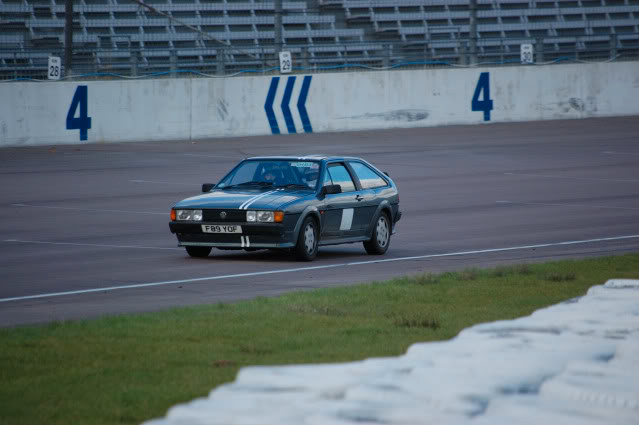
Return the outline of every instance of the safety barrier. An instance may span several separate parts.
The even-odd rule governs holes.
[[[609,63],[479,68],[419,70],[225,78],[161,79],[134,81],[18,82],[0,84],[0,146],[13,146],[194,139],[274,134],[344,131],[502,122],[595,117],[639,114],[639,62],[616,62]]]
[[[351,363],[284,366],[256,366],[242,368],[234,382],[216,388],[206,397],[172,407],[164,418],[148,421],[144,425],[269,423],[281,425],[379,423],[392,425],[407,424],[516,424],[533,425],[541,423],[570,425],[595,424],[636,424],[639,407],[639,370],[636,366],[639,349],[639,331],[637,324],[639,297],[639,280],[616,279],[591,288],[584,297],[538,310],[526,317],[476,325],[464,330],[455,338],[445,341],[413,344],[403,356],[368,359]]]

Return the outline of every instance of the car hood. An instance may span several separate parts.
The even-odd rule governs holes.
[[[220,208],[227,209],[241,208],[244,209],[276,209],[299,199],[313,197],[315,193],[308,191],[277,189],[261,189],[257,190],[251,189],[246,190],[230,189],[225,190],[219,189],[214,189],[213,191],[200,195],[188,198],[178,202],[174,207],[179,208],[216,209]]]

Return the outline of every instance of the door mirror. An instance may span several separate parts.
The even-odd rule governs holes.
[[[213,183],[206,183],[202,185],[202,192],[205,193],[209,192],[217,185]]]
[[[338,183],[333,185],[327,185],[322,187],[321,194],[324,195],[333,194],[337,194],[342,193],[341,187]]]

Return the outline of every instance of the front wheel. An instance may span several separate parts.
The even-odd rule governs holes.
[[[318,249],[318,230],[315,222],[312,217],[307,217],[304,221],[300,230],[296,247],[294,249],[296,258],[301,261],[311,261],[316,257]]]
[[[390,223],[386,213],[382,212],[377,219],[371,240],[364,242],[364,247],[367,253],[373,255],[382,255],[387,251],[390,241],[391,230],[390,229]]]
[[[185,246],[186,250],[189,256],[199,258],[207,257],[210,253],[212,249],[211,247],[199,246]]]

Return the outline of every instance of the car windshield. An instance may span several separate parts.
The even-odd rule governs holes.
[[[320,164],[316,161],[296,160],[247,160],[243,162],[224,178],[216,187],[223,189],[240,186],[245,187],[255,186],[256,187],[277,187],[314,190],[317,186],[320,168]]]

